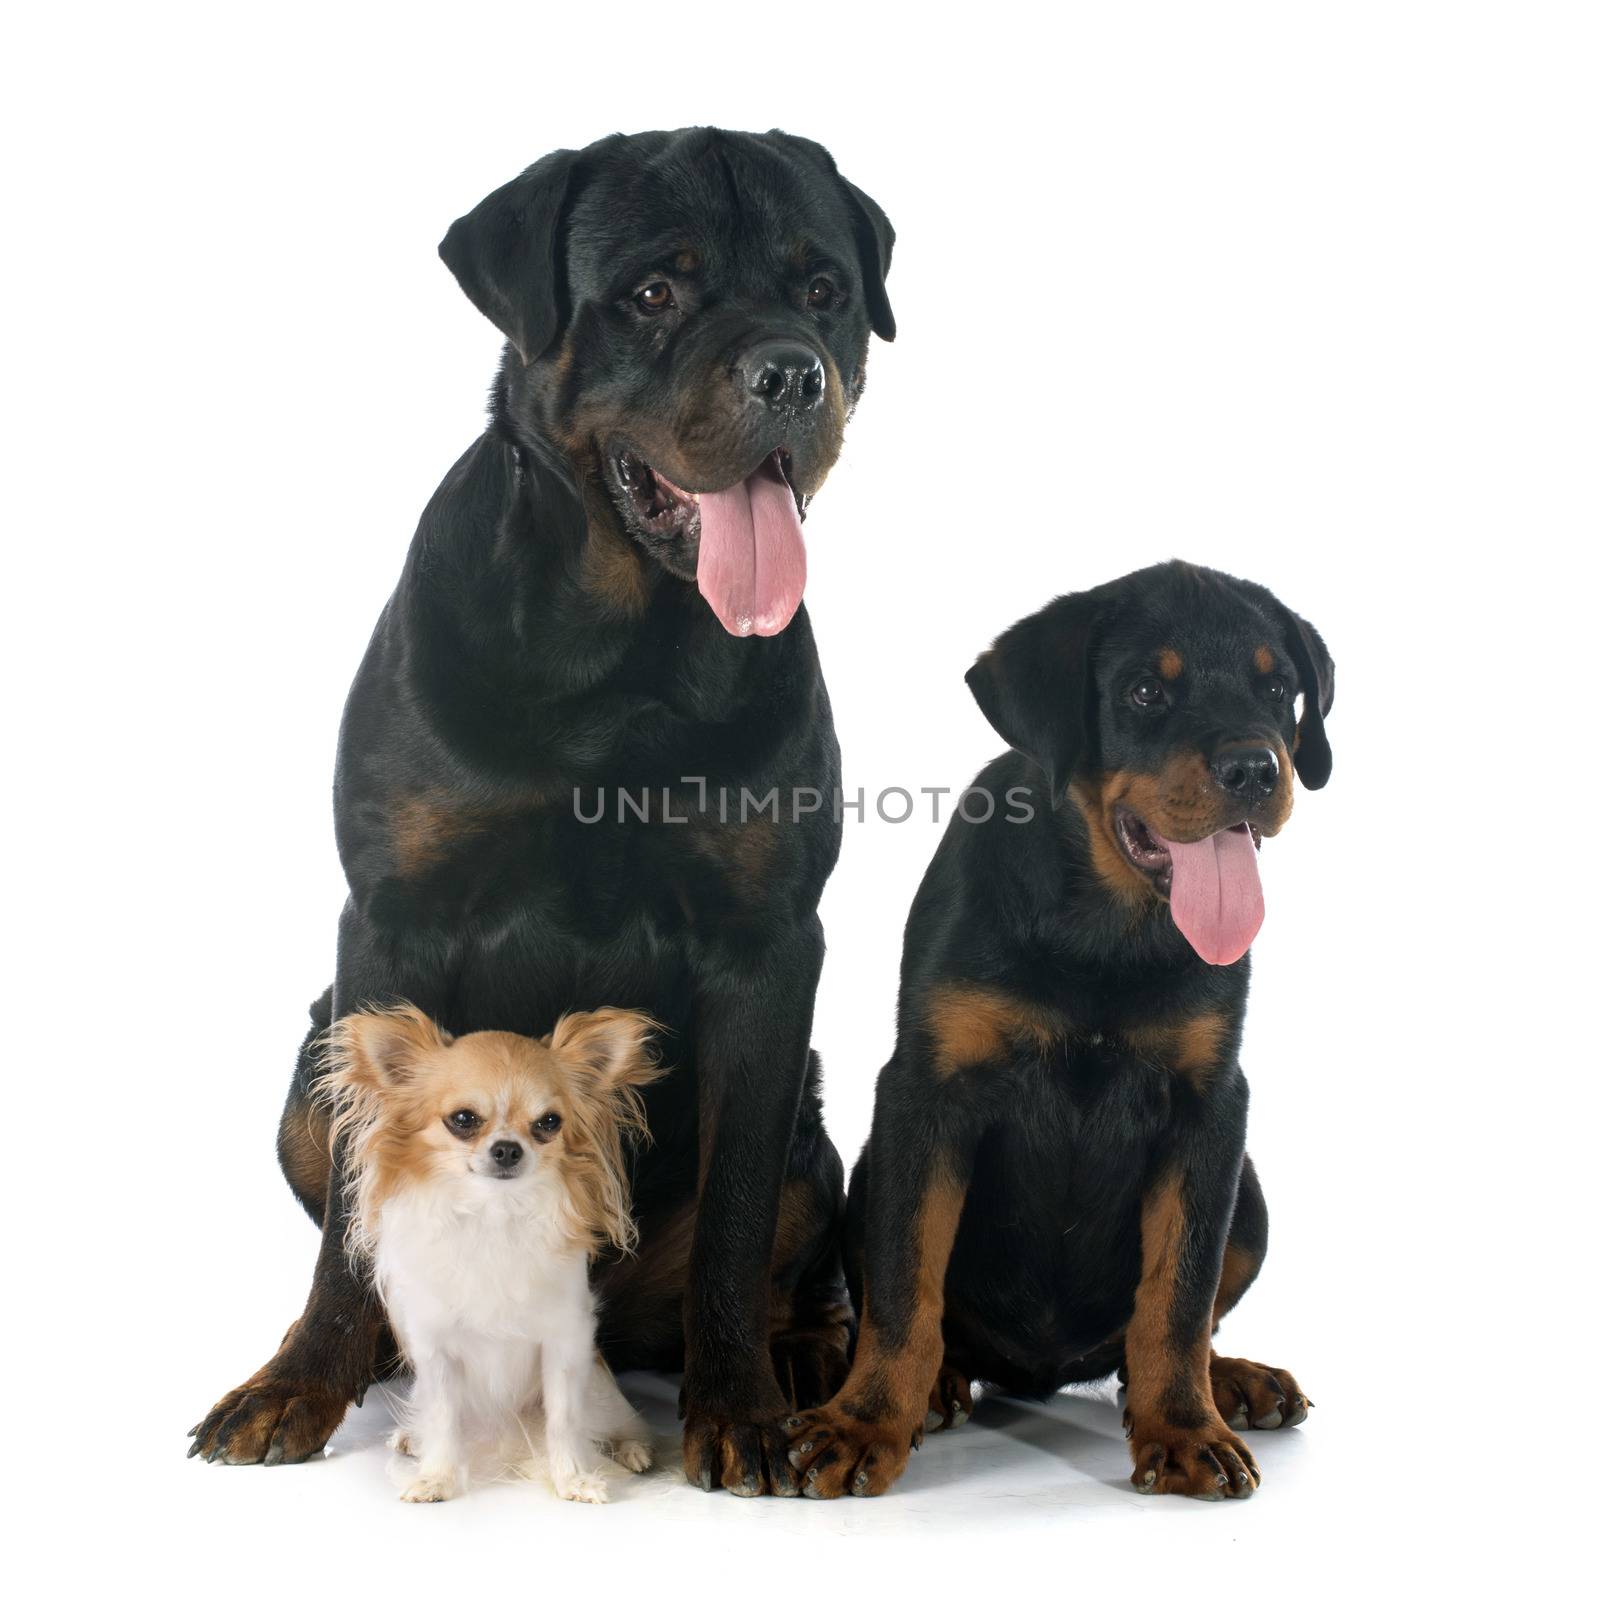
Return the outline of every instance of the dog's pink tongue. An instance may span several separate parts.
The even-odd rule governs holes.
[[[1172,858],[1171,912],[1176,925],[1202,959],[1211,964],[1228,965],[1238,960],[1249,948],[1264,920],[1265,906],[1257,865],[1257,852],[1249,830],[1242,826],[1222,831],[1196,843],[1182,844],[1156,836]]]
[[[700,494],[700,539],[697,568],[698,587],[725,628],[737,636],[778,634],[788,625],[801,602],[806,579],[806,557],[797,504],[774,456],[769,456],[746,480],[725,491]]]

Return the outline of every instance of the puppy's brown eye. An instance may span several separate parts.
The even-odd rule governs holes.
[[[1265,691],[1268,699],[1275,704],[1283,703],[1287,694],[1287,685],[1281,677],[1272,677],[1265,686]]]
[[[1142,709],[1152,709],[1164,705],[1167,699],[1166,692],[1160,681],[1154,678],[1145,678],[1136,683],[1130,692],[1130,698],[1134,705]]]
[[[541,1142],[547,1141],[562,1127],[562,1118],[558,1113],[548,1112],[534,1122],[531,1130],[535,1138]]]
[[[452,1132],[462,1137],[469,1136],[482,1126],[483,1119],[476,1113],[466,1108],[460,1108],[448,1115],[445,1120]]]
[[[810,309],[817,310],[827,309],[833,304],[837,296],[837,292],[832,282],[824,277],[818,277],[810,283],[807,293],[807,304]]]
[[[635,302],[641,310],[651,314],[661,313],[675,304],[672,287],[666,281],[654,281],[638,291],[634,297]]]

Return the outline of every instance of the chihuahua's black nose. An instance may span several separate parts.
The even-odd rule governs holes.
[[[1272,794],[1280,773],[1276,753],[1268,746],[1237,746],[1224,749],[1211,763],[1212,775],[1221,788],[1232,797],[1251,803],[1264,800]]]
[[[825,373],[821,360],[815,352],[803,344],[781,340],[766,340],[752,347],[738,362],[737,370],[752,398],[770,409],[803,412],[814,410],[821,402],[825,388]]]
[[[513,1140],[500,1140],[494,1142],[490,1147],[491,1158],[501,1170],[508,1171],[516,1167],[520,1162],[524,1152],[521,1144]]]

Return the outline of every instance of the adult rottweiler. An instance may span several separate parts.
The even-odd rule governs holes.
[[[1248,1496],[1260,1477],[1235,1428],[1296,1425],[1309,1404],[1288,1372],[1212,1354],[1212,1330],[1256,1278],[1267,1246],[1267,1210],[1245,1147],[1247,1088],[1238,1064],[1251,941],[1264,914],[1255,852],[1289,817],[1294,779],[1320,789],[1332,770],[1323,720],[1333,700],[1333,665],[1318,632],[1258,585],[1174,561],[1056,601],[1003,634],[966,677],[982,711],[1013,749],[987,767],[948,828],[915,899],[906,929],[896,1051],[880,1076],[871,1136],[851,1180],[846,1250],[862,1326],[848,1383],[827,1407],[790,1420],[791,1458],[812,1497],[883,1493],[925,1431],[966,1420],[974,1378],[1036,1396],[1125,1369],[1127,1428],[1142,1492]]]
[[[884,285],[894,234],[879,205],[841,177],[825,149],[799,137],[697,129],[613,137],[545,157],[452,225],[439,250],[464,291],[507,338],[486,428],[432,496],[348,698],[338,751],[335,830],[351,893],[340,921],[334,985],[314,1005],[278,1133],[282,1168],[324,1236],[308,1303],[274,1357],[197,1426],[193,1453],[232,1463],[301,1461],[316,1453],[392,1352],[380,1306],[345,1254],[344,1180],[314,1096],[319,1042],[331,1021],[369,1002],[409,999],[451,1029],[547,1033],[562,1012],[609,1005],[647,1009],[666,1026],[668,1072],[647,1098],[653,1142],[633,1173],[639,1253],[599,1267],[605,1351],[617,1366],[684,1367],[685,1471],[704,1488],[795,1493],[779,1426],[789,1410],[832,1393],[847,1363],[850,1312],[839,1256],[844,1170],[823,1130],[810,1027],[824,944],[817,903],[841,842],[836,810],[789,797],[837,788],[839,753],[802,593],[802,514],[839,454],[844,426],[863,389],[869,332],[895,333]]]

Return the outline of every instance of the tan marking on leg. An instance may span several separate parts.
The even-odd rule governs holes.
[[[1238,1302],[1253,1281],[1260,1267],[1261,1259],[1258,1255],[1230,1241],[1225,1248],[1222,1271],[1213,1311],[1213,1329]]]

